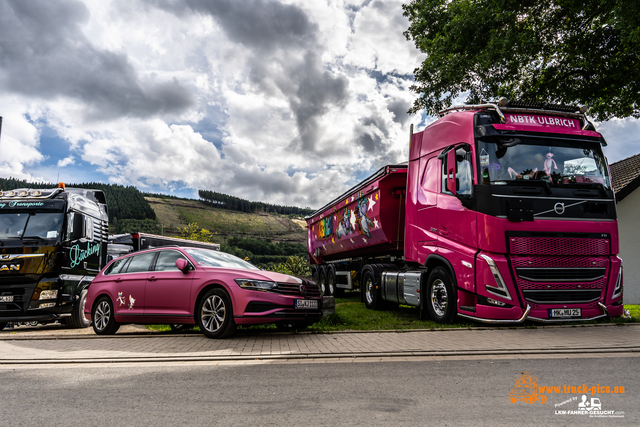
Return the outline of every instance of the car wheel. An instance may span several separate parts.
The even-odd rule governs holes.
[[[84,314],[85,307],[87,295],[87,289],[82,290],[79,298],[74,305],[71,317],[68,320],[66,324],[72,328],[85,328],[91,326],[91,321],[87,319]]]
[[[364,292],[364,300],[365,306],[369,309],[378,310],[382,308],[382,298],[379,290],[377,284],[376,276],[373,270],[368,267],[362,275],[362,292]]]
[[[427,288],[427,302],[429,314],[432,320],[438,323],[449,323],[453,321],[456,313],[456,302],[457,300],[449,274],[443,267],[436,267],[429,276]]]
[[[197,321],[198,325],[207,338],[225,338],[230,336],[236,331],[236,325],[234,320],[232,307],[230,299],[226,291],[221,289],[212,289],[207,292],[199,302],[196,313]]]
[[[111,335],[116,333],[120,326],[120,324],[115,321],[113,304],[108,297],[104,296],[97,301],[92,310],[93,328],[95,333],[99,335]]]

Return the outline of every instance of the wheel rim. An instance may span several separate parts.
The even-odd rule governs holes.
[[[444,316],[446,312],[448,305],[448,298],[446,286],[442,280],[438,279],[432,285],[430,296],[431,304],[433,308],[435,313],[440,317]]]
[[[98,305],[95,312],[94,317],[94,321],[96,328],[101,331],[105,329],[111,317],[111,307],[107,301],[101,301]]]
[[[371,278],[369,277],[368,276],[365,282],[365,295],[367,303],[372,304],[373,302],[373,291],[374,293],[373,286],[373,282]]]
[[[330,295],[333,295],[334,293],[334,287],[332,274],[329,273],[327,276],[328,288]]]
[[[216,332],[221,328],[224,322],[226,314],[226,306],[224,301],[219,295],[213,295],[206,299],[202,307],[201,314],[201,318],[203,326],[208,332]]]
[[[83,299],[82,297],[80,312],[80,319],[84,325],[85,325],[89,326],[90,322],[91,321],[87,320],[84,314],[85,310],[86,302],[86,294],[85,292]]]

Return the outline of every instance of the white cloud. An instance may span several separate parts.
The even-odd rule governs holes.
[[[72,156],[68,156],[70,157],[67,157],[58,161],[57,164],[57,165],[59,168],[63,168],[69,165],[75,164],[75,158]]]

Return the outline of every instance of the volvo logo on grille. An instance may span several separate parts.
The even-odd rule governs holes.
[[[554,206],[554,210],[558,215],[562,215],[565,211],[565,208],[564,203],[556,203]]]

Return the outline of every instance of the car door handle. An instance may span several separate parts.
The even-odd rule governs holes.
[[[124,279],[120,278],[117,278],[113,280],[118,283],[122,281]]]
[[[147,280],[150,281],[155,281],[158,279],[154,276],[149,277]]]
[[[448,234],[448,230],[445,228],[441,228],[439,231],[440,234],[444,236],[447,236]]]

